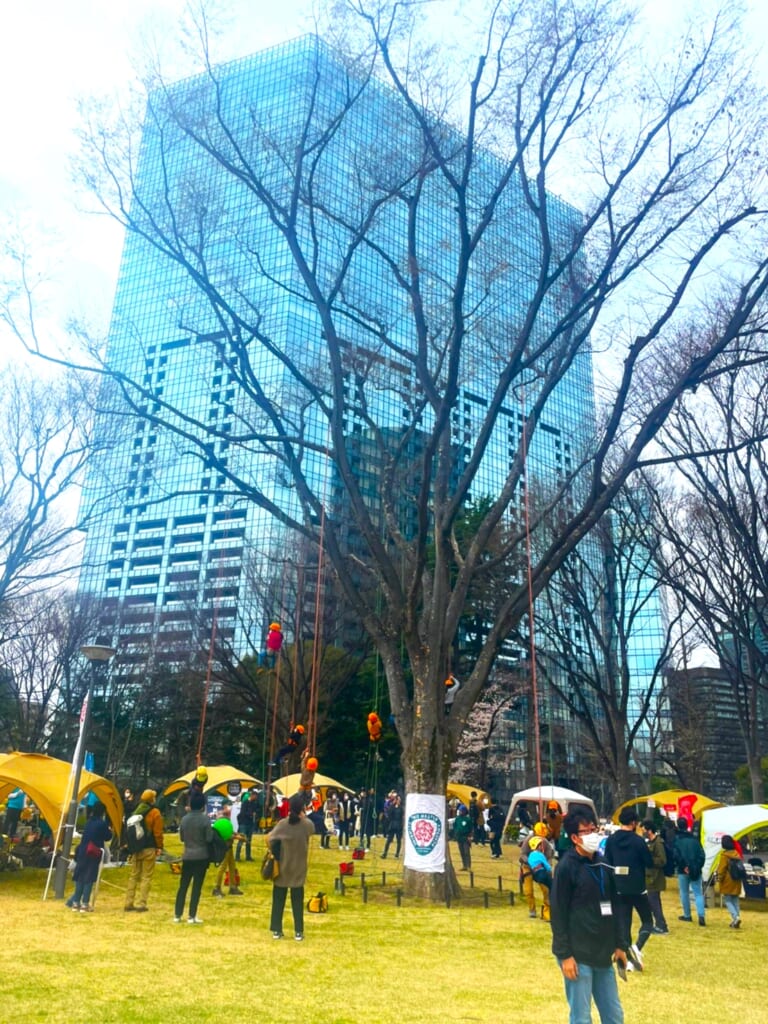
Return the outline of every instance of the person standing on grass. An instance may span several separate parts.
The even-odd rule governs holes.
[[[486,839],[485,824],[483,810],[476,791],[472,790],[470,794],[469,810],[469,816],[473,826],[473,835],[472,840],[474,844],[485,845]]]
[[[270,928],[274,939],[283,939],[282,922],[288,890],[290,890],[291,905],[296,941],[302,941],[304,937],[303,917],[304,913],[304,888],[308,865],[309,839],[315,832],[315,827],[307,817],[303,793],[296,793],[289,799],[289,816],[280,821],[266,837],[266,842],[279,864],[279,873],[273,884]]]
[[[80,842],[75,853],[75,868],[74,873],[75,891],[65,905],[74,911],[89,912],[93,910],[90,904],[92,888],[97,879],[105,845],[112,837],[112,830],[104,818],[105,808],[101,803],[95,803],[91,809],[89,818],[84,828]]]
[[[643,822],[643,829],[649,853],[653,862],[653,867],[646,869],[646,885],[648,898],[654,921],[653,934],[665,935],[669,933],[668,927],[664,914],[661,899],[661,894],[666,888],[666,880],[665,869],[667,862],[666,850],[662,837],[657,833],[655,824],[652,819],[648,819]]]
[[[612,962],[626,969],[626,952],[622,945],[616,909],[616,894],[612,870],[596,858],[601,839],[594,821],[584,812],[576,811],[563,818],[562,831],[571,841],[571,848],[563,854],[554,875],[551,897],[552,950],[559,963],[564,980],[566,996],[570,1009],[570,1024],[591,1024],[591,1005],[593,998],[602,1024],[623,1024],[624,1018]]]
[[[147,912],[148,897],[153,877],[157,858],[163,849],[163,816],[155,805],[157,794],[155,790],[148,789],[143,792],[133,814],[141,814],[144,820],[145,847],[129,855],[130,871],[126,895],[125,911]],[[138,903],[135,902],[138,890]]]
[[[457,842],[462,864],[461,870],[471,871],[471,846],[474,830],[467,806],[463,804],[459,804],[453,826],[453,836]]]
[[[730,867],[732,862],[741,860],[734,838],[729,835],[723,835],[721,839],[722,852],[719,859],[716,876],[722,898],[731,916],[730,928],[738,929],[741,925],[740,910],[740,897],[742,886],[742,880],[732,878]]]
[[[338,833],[340,849],[349,849],[350,838],[354,835],[354,823],[356,815],[356,808],[354,799],[350,793],[342,791],[339,797]]]
[[[404,810],[399,794],[393,793],[385,810],[385,834],[386,838],[382,858],[386,858],[391,844],[394,838],[396,844],[395,857],[400,857],[402,836],[403,832]]]
[[[220,815],[211,827],[216,830],[226,846],[226,852],[219,866],[216,883],[212,891],[213,896],[223,898],[223,886],[225,882],[225,875],[228,879],[228,887],[229,895],[241,896],[245,894],[239,887],[239,873],[236,867],[234,856],[234,842],[235,830],[231,820],[231,806],[228,802],[222,806]]]
[[[682,914],[678,918],[682,921],[691,922],[691,893],[693,893],[700,927],[705,925],[705,906],[702,882],[702,870],[706,859],[702,845],[689,830],[688,823],[684,817],[680,816],[677,821],[677,831],[674,842],[674,858],[677,875]]]
[[[252,840],[255,824],[255,801],[252,793],[247,792],[242,796],[238,820],[238,835],[235,858],[236,862],[240,860],[243,846],[245,846],[245,861],[252,861]]]
[[[188,924],[203,924],[202,920],[197,917],[197,913],[201,892],[209,862],[209,844],[213,839],[213,830],[209,819],[205,811],[206,799],[200,791],[193,791],[189,797],[190,809],[181,820],[179,835],[184,847],[182,857],[182,871],[175,902],[174,923],[180,923],[183,915],[187,892],[191,883],[191,890],[188,920]]]
[[[490,844],[492,859],[500,859],[502,855],[502,847],[501,849],[502,836],[505,823],[505,816],[496,800],[492,799],[490,805],[488,812],[488,824],[489,832],[488,836]]]
[[[368,849],[372,847],[372,841],[375,835],[377,835],[379,811],[375,790],[374,788],[369,788],[366,793],[362,801],[361,810],[361,823],[360,827],[361,845]]]

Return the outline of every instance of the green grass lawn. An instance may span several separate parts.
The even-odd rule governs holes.
[[[53,898],[43,901],[46,872],[33,869],[0,873],[0,905],[5,933],[0,1000],[0,1024],[108,1022],[123,1024],[201,1024],[258,1020],[280,1024],[412,1024],[419,1022],[492,1022],[536,1019],[554,1024],[568,1019],[560,974],[550,952],[549,925],[530,918],[517,893],[517,847],[505,847],[503,861],[491,861],[489,848],[474,849],[475,890],[463,885],[470,898],[449,908],[407,901],[396,903],[399,862],[369,853],[356,866],[344,895],[333,891],[339,863],[351,854],[321,850],[313,839],[306,895],[322,889],[331,896],[327,915],[306,915],[305,943],[293,942],[289,908],[285,909],[286,940],[274,941],[269,930],[271,887],[257,874],[264,839],[254,839],[254,863],[241,863],[243,897],[212,898],[213,868],[209,871],[199,912],[205,923],[199,927],[173,924],[173,901],[179,880],[166,865],[157,865],[148,914],[125,914],[122,908],[127,868],[105,870],[93,914],[74,914]],[[765,990],[765,954],[768,947],[768,915],[762,905],[744,901],[742,930],[730,930],[726,909],[709,908],[706,928],[679,922],[676,888],[663,897],[671,935],[653,936],[646,947],[646,971],[619,985],[628,1024],[659,1020],[667,1024],[736,1020],[741,1024],[765,1024],[768,1018]],[[387,889],[374,885],[363,903],[359,873],[380,884],[382,868],[387,870]],[[178,839],[168,836],[168,852],[179,853]]]

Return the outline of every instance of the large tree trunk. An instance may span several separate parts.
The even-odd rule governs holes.
[[[416,706],[413,733],[409,744],[404,746],[402,760],[406,795],[412,793],[446,795],[449,768],[452,759],[443,719],[444,709],[433,700],[423,699]],[[450,857],[446,817],[442,824],[446,831],[446,860],[444,873],[429,873],[405,869],[404,874],[404,891],[406,895],[437,901],[460,898],[462,894]],[[407,817],[404,823],[404,834],[407,830]],[[425,689],[417,685],[417,691]],[[407,834],[403,837],[407,844]]]
[[[462,897],[462,890],[457,878],[450,856],[450,846],[447,836],[447,816],[442,825],[446,830],[446,853],[445,870],[441,873],[428,873],[404,868],[403,881],[403,890],[406,895],[426,899],[437,902],[446,902],[448,898],[454,900]],[[405,771],[405,783],[406,793],[414,793],[445,794],[447,779],[442,784],[435,782],[430,788],[425,788],[423,782],[417,783],[407,765]],[[404,824],[404,833],[407,831],[407,818]],[[407,835],[404,834],[404,841],[407,844]]]

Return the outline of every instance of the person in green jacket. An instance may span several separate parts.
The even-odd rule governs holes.
[[[457,842],[462,862],[462,870],[471,870],[471,845],[474,829],[474,825],[469,814],[469,810],[465,804],[459,804],[458,813],[453,826],[453,835]]]
[[[213,896],[220,897],[224,895],[222,887],[224,883],[225,874],[228,874],[229,895],[245,895],[239,887],[239,873],[236,867],[233,850],[234,840],[234,827],[231,821],[231,805],[227,803],[222,806],[220,817],[212,823],[212,828],[216,830],[227,847],[226,853],[219,866],[216,883],[212,892]]]

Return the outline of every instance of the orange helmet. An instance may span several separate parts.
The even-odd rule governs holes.
[[[307,770],[312,771],[316,771],[319,765],[317,758],[313,757],[309,757],[306,762],[306,766]]]
[[[295,727],[295,730],[301,734],[304,734],[305,730],[304,726],[300,724]]]

